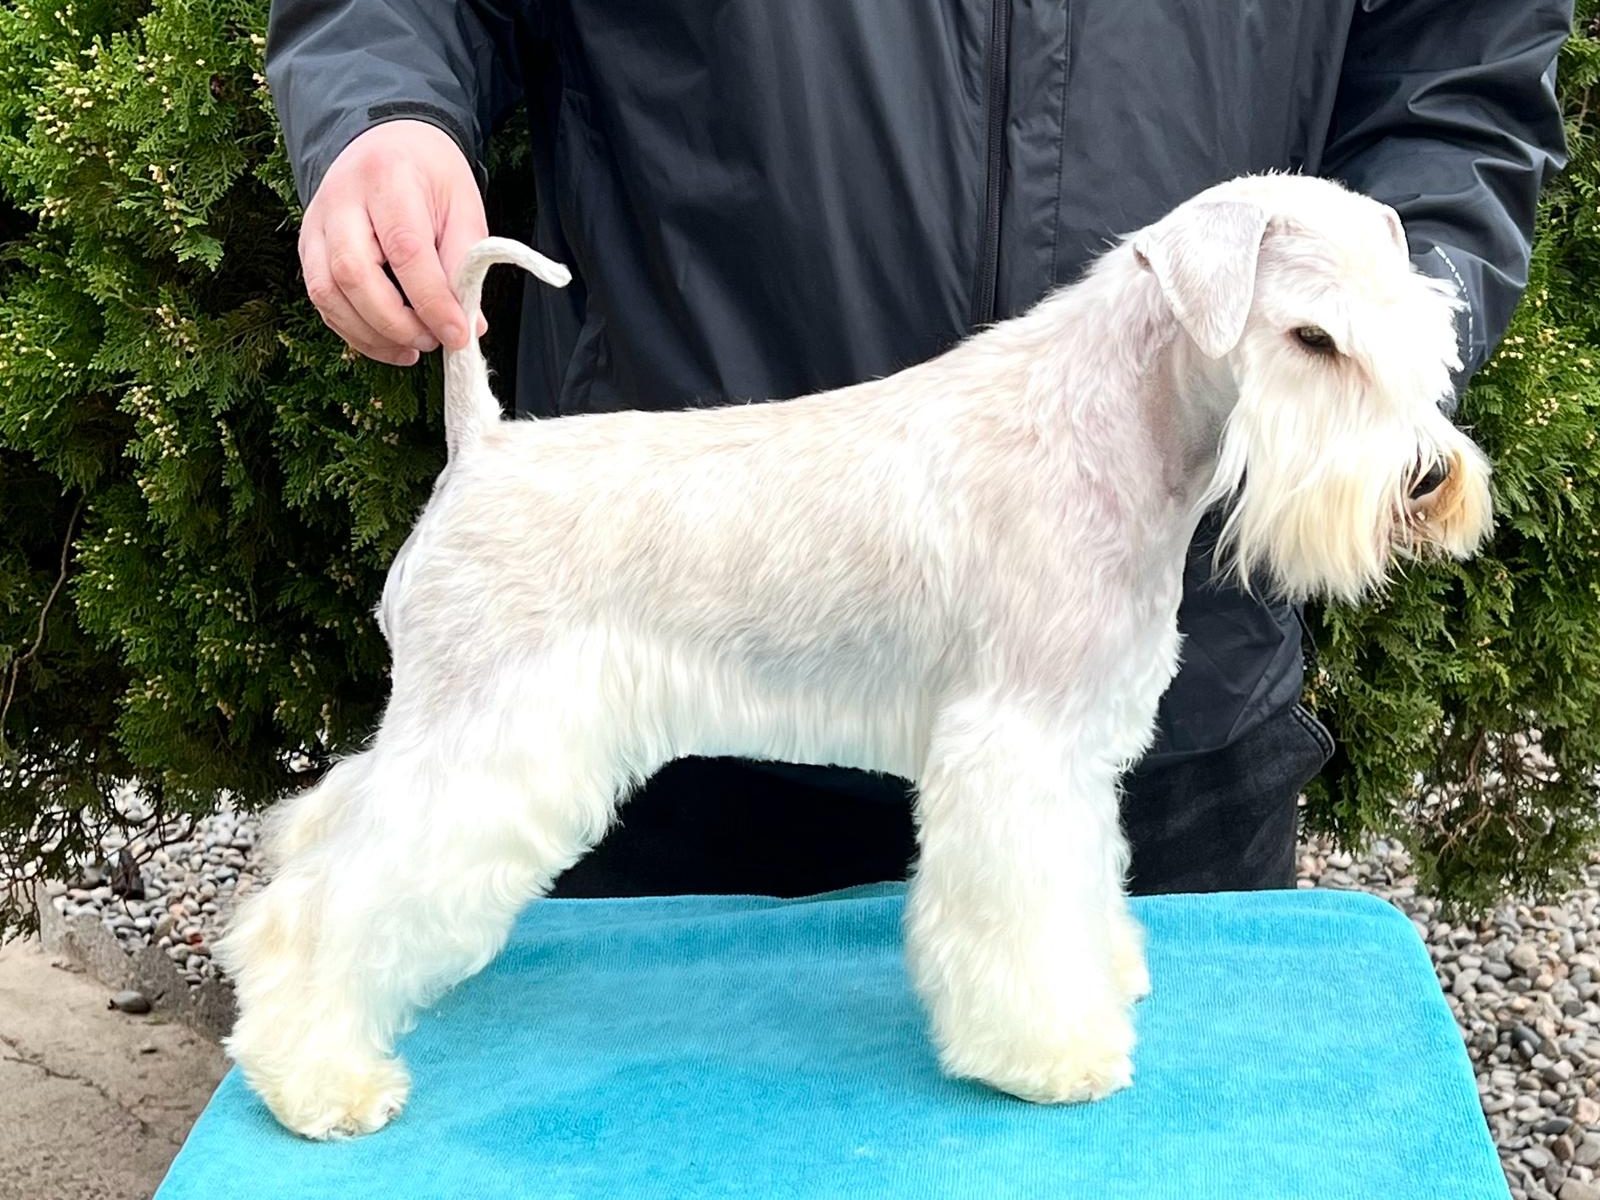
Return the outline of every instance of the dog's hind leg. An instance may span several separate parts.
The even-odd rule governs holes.
[[[518,912],[604,833],[623,781],[595,750],[545,737],[516,743],[484,725],[484,715],[461,713],[452,727],[435,722],[423,739],[386,725],[373,749],[344,764],[339,803],[319,822],[321,839],[298,845],[268,887],[244,903],[218,952],[236,984],[240,1015],[227,1048],[282,1124],[308,1137],[370,1133],[400,1109],[408,1088],[407,1073],[392,1051],[420,1007],[483,967],[499,951]]]
[[[907,904],[907,953],[912,976],[928,1008],[942,1066],[953,1076],[976,1079],[1025,1099],[1050,1103],[1098,1099],[1130,1083],[1133,1036],[1125,980],[1119,979],[1112,934],[1112,916],[1121,912],[1120,886],[1127,853],[1118,823],[1114,768],[1072,754],[1057,725],[987,696],[947,707],[935,721],[926,768],[918,782],[919,857]]]
[[[269,866],[275,868],[325,840],[333,823],[351,798],[368,763],[365,755],[336,762],[316,785],[295,796],[282,800],[270,810],[263,824],[262,852]]]

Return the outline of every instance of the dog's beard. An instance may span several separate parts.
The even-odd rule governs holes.
[[[1296,603],[1320,594],[1351,603],[1382,586],[1396,557],[1419,557],[1440,552],[1464,558],[1476,550],[1491,526],[1490,470],[1484,455],[1437,410],[1426,409],[1420,419],[1372,419],[1373,398],[1328,385],[1320,396],[1301,391],[1293,402],[1276,399],[1263,388],[1244,390],[1222,433],[1217,469],[1202,504],[1229,506],[1217,547],[1217,569],[1247,590],[1261,587]],[[1410,497],[1423,473],[1436,461],[1450,466],[1445,482],[1421,501]],[[1296,393],[1271,389],[1279,397]]]

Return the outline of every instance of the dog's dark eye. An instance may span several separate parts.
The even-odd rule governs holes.
[[[1325,330],[1315,326],[1305,326],[1297,328],[1292,332],[1301,345],[1313,351],[1326,354],[1334,352],[1336,348],[1333,339]]]

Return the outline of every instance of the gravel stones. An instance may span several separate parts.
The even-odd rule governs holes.
[[[65,915],[94,915],[130,954],[151,943],[162,949],[192,988],[219,974],[211,961],[211,947],[220,935],[236,898],[257,884],[253,866],[258,825],[256,819],[225,811],[201,820],[190,830],[180,826],[147,830],[126,842],[114,834],[102,844],[104,860],[83,870],[77,879],[47,887],[49,902]],[[141,814],[131,802],[123,802],[135,822]]]
[[[128,1014],[137,1015],[149,1013],[152,1007],[148,998],[140,992],[132,990],[126,990],[115,993],[108,1002],[108,1007]]]
[[[1520,943],[1511,950],[1505,957],[1511,966],[1525,973],[1531,973],[1539,964],[1539,950],[1530,943]]]

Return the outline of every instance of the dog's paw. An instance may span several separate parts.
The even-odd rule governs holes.
[[[1057,1037],[1046,1040],[1025,1036],[1010,1041],[990,1040],[974,1048],[948,1043],[940,1055],[946,1073],[959,1078],[970,1078],[1021,1099],[1037,1103],[1073,1103],[1099,1100],[1131,1085],[1133,1072],[1131,1055],[1135,1038],[1131,1021],[1125,1011],[1118,1009],[1083,1015]]]
[[[240,1059],[249,1081],[279,1122],[291,1131],[314,1140],[336,1139],[368,1134],[379,1130],[403,1109],[410,1086],[409,1074],[398,1059],[390,1057],[350,1057],[339,1060],[329,1059],[274,1072]]]

